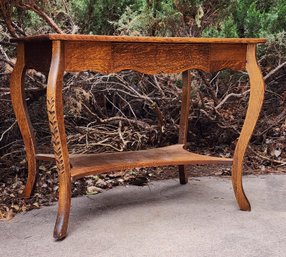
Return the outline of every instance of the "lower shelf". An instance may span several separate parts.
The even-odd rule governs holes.
[[[183,149],[183,145],[179,144],[170,146],[146,150],[123,152],[109,153],[70,155],[71,171],[71,176],[74,178],[78,178],[94,174],[127,169],[131,169],[137,167],[150,167],[174,165],[201,164],[232,164],[232,159],[228,158],[213,157],[204,155],[196,154]],[[38,154],[36,159],[43,160],[54,160],[54,156],[47,154]]]

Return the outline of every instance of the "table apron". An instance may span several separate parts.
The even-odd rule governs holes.
[[[145,74],[178,73],[191,69],[195,69],[202,70],[206,72],[213,72],[228,68],[234,70],[245,70],[247,44],[242,44],[208,43],[198,44],[194,43],[190,44],[177,44],[167,43],[163,44],[153,43],[136,43],[104,42],[74,41],[61,41],[64,53],[64,67],[65,71],[74,72],[89,70],[105,74],[118,72],[124,70],[134,70]],[[52,45],[53,41],[45,41],[41,42],[25,42],[25,58],[27,68],[30,68],[45,72],[49,71],[52,53]]]

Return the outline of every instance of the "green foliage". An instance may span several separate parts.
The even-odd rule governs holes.
[[[124,11],[128,6],[132,6],[136,7],[138,0],[123,0],[119,1],[109,0],[71,0],[70,2],[73,16],[74,14],[74,19],[79,27],[81,28],[80,32],[87,34],[113,34],[114,30],[112,22],[118,20]]]
[[[212,26],[208,27],[202,32],[202,36],[205,37],[228,37],[233,38],[238,37],[237,26],[234,21],[232,17],[229,17],[218,25],[219,28],[215,28],[218,26]]]
[[[286,4],[285,0],[264,1],[260,0],[242,0],[222,1],[190,0],[165,0],[161,1],[155,0],[138,0],[134,6],[126,7],[118,20],[112,22],[116,29],[117,33],[130,35],[177,36],[195,36],[218,37],[269,37],[270,35],[285,31],[286,23]]]
[[[116,31],[120,34],[128,35],[163,36],[176,36],[187,35],[184,31],[186,28],[186,21],[192,19],[196,27],[201,27],[201,21],[204,15],[204,11],[201,5],[202,0],[180,1],[169,0],[157,1],[159,0],[145,1],[142,0],[137,2],[136,8],[127,7],[118,21],[112,23],[116,27]]]
[[[286,0],[280,0],[267,1],[263,0],[214,0],[210,1],[202,0],[121,0],[117,1],[111,0],[54,0],[50,1],[42,0],[36,2],[44,11],[49,16],[65,31],[69,33],[73,32],[87,34],[111,34],[132,35],[155,36],[187,36],[198,37],[202,36],[209,37],[269,37],[278,33],[285,31],[286,25]],[[44,25],[47,23],[34,12],[26,9],[14,8],[13,13],[15,19],[22,28],[28,28],[27,34],[44,33],[51,31],[50,27]]]
[[[24,27],[31,28],[35,29],[36,30],[42,26],[43,26],[44,22],[42,20],[38,15],[31,11],[27,11],[25,14],[25,19],[23,19],[24,21]]]
[[[273,29],[278,28],[279,32],[284,31],[286,30],[286,1],[284,0],[279,0],[275,6],[273,6],[272,11],[274,13],[276,13],[277,17],[273,22],[272,25]]]
[[[286,2],[282,0],[271,1],[245,0],[233,0],[226,10],[221,12],[217,23],[210,26],[203,31],[204,36],[233,37],[269,37],[270,35],[285,31],[286,25]]]
[[[19,21],[23,28],[31,28],[35,31],[36,31],[43,26],[44,26],[44,23],[40,17],[35,13],[29,10],[28,11],[24,11],[19,9],[13,8],[13,13],[15,17],[15,19]]]
[[[258,47],[258,57],[265,56],[267,57],[261,59],[260,64],[264,67],[275,67],[286,61],[286,31],[281,32],[270,35],[268,35],[268,40],[265,45],[264,43]]]
[[[272,14],[266,13],[262,9],[258,9],[256,0],[237,0],[234,5],[230,7],[230,11],[232,11],[232,15],[234,20],[237,25],[239,37],[258,37],[265,33],[268,29],[267,27],[270,20],[274,18]]]
[[[163,1],[152,1],[150,4],[146,1],[141,1],[138,9],[127,7],[123,14],[121,16],[119,20],[113,23],[116,28],[117,33],[127,35],[157,35],[172,36],[174,30],[179,29],[180,21],[181,17],[180,13],[173,8],[173,3],[169,0]]]

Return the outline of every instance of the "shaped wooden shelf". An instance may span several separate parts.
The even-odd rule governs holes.
[[[175,165],[202,164],[232,164],[232,159],[228,158],[215,157],[197,154],[188,151],[184,149],[182,144],[168,146],[154,149],[135,151],[131,151],[111,153],[107,153],[76,155],[70,155],[71,171],[71,177],[75,179],[86,176],[100,173],[121,170],[130,169],[138,167],[151,167]],[[55,155],[46,154],[39,154],[36,156],[38,160],[53,160]]]

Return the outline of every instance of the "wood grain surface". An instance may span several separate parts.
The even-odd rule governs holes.
[[[152,42],[161,43],[227,43],[225,44],[232,43],[241,43],[245,44],[252,43],[256,44],[261,43],[265,43],[267,39],[261,38],[202,38],[180,37],[152,37],[130,36],[116,36],[94,35],[90,35],[68,34],[47,34],[43,35],[39,35],[14,39],[10,40],[13,42],[23,42],[23,41],[27,42],[36,41],[51,40],[74,41],[96,41],[119,42],[141,42],[154,43]]]
[[[197,154],[185,150],[183,144],[178,144],[159,148],[137,151],[133,151],[109,153],[90,154],[70,155],[70,162],[72,166],[71,171],[71,176],[75,179],[94,174],[112,171],[115,171],[127,169],[131,169],[137,167],[152,167],[174,165],[185,164],[183,165],[192,164],[221,164],[232,165],[232,159],[228,158],[215,157]],[[51,160],[55,159],[55,155],[42,155],[37,156],[38,159],[45,160]]]
[[[183,148],[183,145],[174,145],[166,147],[130,152],[108,153],[85,155],[75,157],[71,159],[72,166],[71,173],[72,177],[78,178],[83,176],[111,171],[129,169],[137,167],[152,167],[185,164],[232,164],[232,159],[228,158],[213,157],[209,156],[201,155],[189,152]]]
[[[31,194],[33,190],[35,183],[37,174],[36,151],[36,143],[34,133],[30,119],[25,99],[24,80],[26,69],[25,53],[24,44],[20,43],[17,47],[17,61],[15,66],[11,75],[10,84],[11,99],[14,111],[22,137],[24,142],[28,167],[28,176],[25,188],[23,193],[23,197],[28,198]]]
[[[189,116],[191,96],[191,79],[192,77],[189,71],[184,71],[182,74],[182,89],[180,117],[179,130],[179,135],[178,144],[183,144],[185,149],[186,146],[188,134],[188,126]],[[188,176],[187,174],[185,165],[180,165],[178,166],[179,170],[179,176],[180,184],[187,184],[188,180]]]
[[[227,68],[235,70],[245,70],[247,44],[225,44],[219,43],[209,44],[188,43],[176,44],[172,43],[168,44],[148,43],[131,43],[80,41],[62,41],[64,52],[64,67],[65,71],[74,72],[89,70],[106,74],[114,73],[124,70],[134,70],[146,74],[156,74],[163,73],[167,74],[174,73],[179,73],[187,70],[194,69],[202,70],[206,72],[215,72]],[[33,42],[25,42],[25,51],[27,68],[36,69],[45,73],[49,70],[51,54],[51,42],[47,41]]]
[[[71,180],[93,174],[131,168],[173,165],[179,165],[180,184],[186,184],[188,179],[183,165],[196,164],[233,164],[232,171],[232,182],[237,201],[241,210],[250,210],[250,204],[244,192],[242,182],[242,168],[245,152],[259,115],[263,100],[264,90],[264,84],[261,72],[256,61],[256,43],[265,43],[265,39],[180,38],[128,37],[49,34],[13,40],[18,43],[17,54],[17,62],[11,77],[11,98],[16,117],[24,140],[28,163],[28,176],[27,183],[24,193],[26,197],[30,196],[36,178],[36,159],[43,160],[55,160],[59,176],[59,198],[57,219],[54,230],[54,239],[59,240],[66,236],[67,232],[71,200]],[[179,144],[157,149],[144,150],[135,152],[108,153],[85,155],[69,155],[64,124],[62,92],[62,83],[64,71],[75,71],[91,70],[102,73],[112,73],[127,69],[135,70],[147,74],[170,73],[182,73],[182,102],[179,135]],[[187,139],[191,75],[190,77],[189,69],[198,69],[208,72],[213,72],[226,68],[237,70],[247,70],[250,80],[250,99],[245,120],[235,151],[233,159],[207,156],[191,153],[184,149]],[[47,108],[54,152],[53,155],[37,153],[35,141],[25,102],[23,79],[26,68],[35,69],[49,74],[47,90]]]
[[[59,179],[59,191],[58,210],[57,217],[54,229],[54,238],[57,240],[61,240],[66,236],[67,232],[71,201],[71,180],[69,156],[67,146],[65,129],[64,124],[62,92],[62,84],[64,69],[64,53],[61,41],[54,41],[52,44],[52,51],[50,71],[49,73],[47,89],[47,107],[48,115],[52,137],[52,141]]]
[[[242,129],[235,150],[233,158],[232,177],[232,181],[235,194],[237,200],[239,205],[240,209],[246,211],[250,211],[251,207],[243,189],[242,180],[243,161],[246,150],[257,121],[260,113],[264,98],[264,94],[265,88],[262,74],[257,62],[256,57],[256,44],[250,44],[247,48],[247,63],[246,68],[249,76],[250,82],[250,96],[246,115]]]
[[[245,70],[246,59],[246,49],[247,45],[243,44],[232,44],[228,45],[224,44],[167,44],[145,43],[127,43],[105,42],[86,42],[77,41],[73,42],[65,42],[65,70],[75,72],[85,70],[93,70],[104,74],[115,73],[124,70],[134,70],[145,74],[174,73],[179,73],[191,69],[198,69],[208,72],[212,72],[228,68],[235,70]]]

